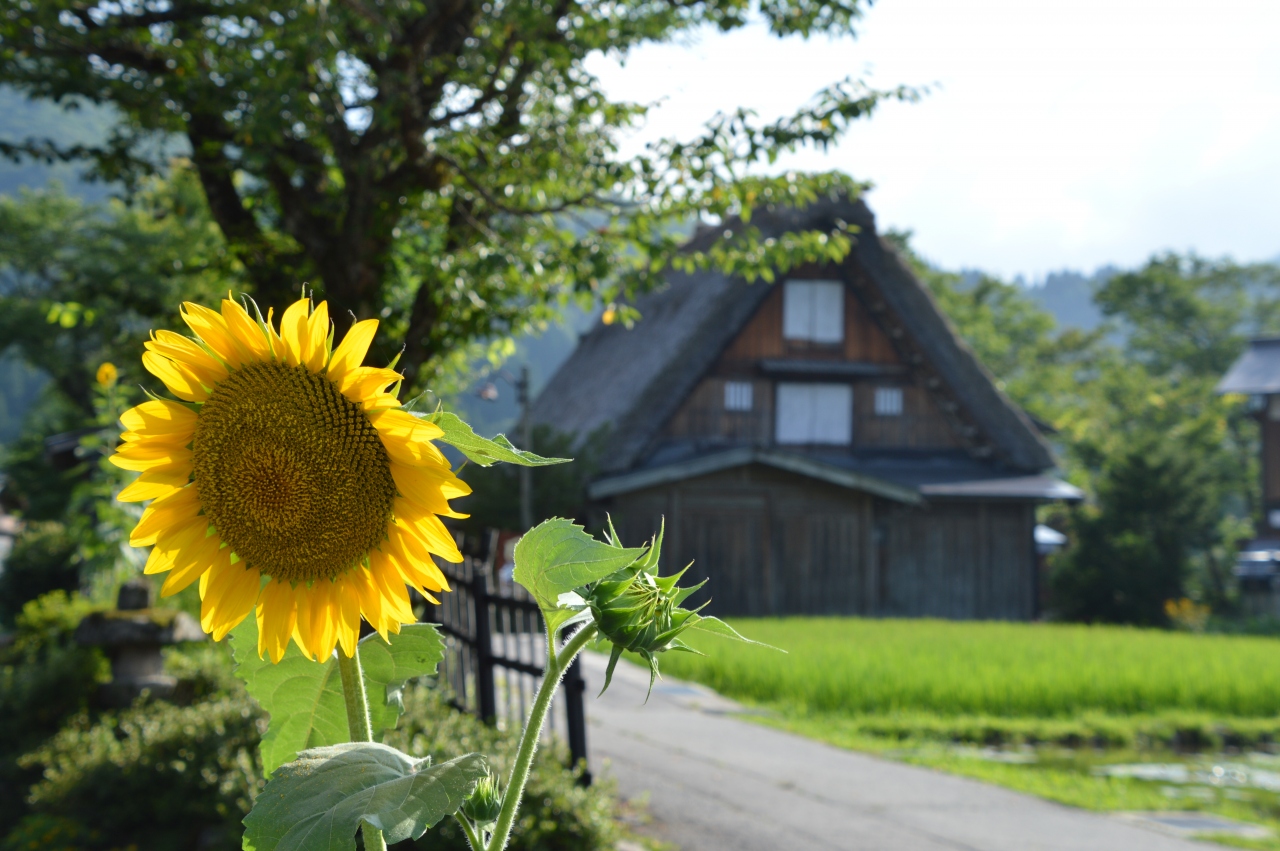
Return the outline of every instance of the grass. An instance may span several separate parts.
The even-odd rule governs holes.
[[[1250,759],[1249,752],[1280,751],[1280,641],[1270,638],[1067,625],[815,618],[734,619],[731,624],[746,636],[790,651],[786,654],[709,638],[695,642],[704,655],[668,653],[661,659],[663,674],[701,682],[746,704],[771,710],[753,720],[830,743],[972,777],[1070,805],[1100,811],[1197,810],[1262,825],[1274,831],[1271,840],[1217,839],[1241,847],[1280,851],[1280,792],[1213,782],[1181,784],[1106,775],[1107,766],[1140,762],[1185,763],[1200,769]]]
[[[916,620],[868,620],[849,618],[734,619],[731,623],[748,637],[788,650],[788,655],[710,638],[696,642],[705,656],[665,654],[662,669],[676,677],[697,680],[733,697],[759,703],[783,703],[808,712],[875,713],[923,712],[938,716],[1071,717],[1087,711],[1126,715],[1178,710],[1257,718],[1275,715],[1280,706],[1280,642],[1269,638],[1181,633],[1113,627]]]

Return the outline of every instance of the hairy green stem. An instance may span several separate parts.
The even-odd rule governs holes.
[[[340,648],[337,654],[338,665],[341,676],[350,740],[354,742],[373,742],[372,730],[367,698],[357,647],[351,657],[346,657]],[[364,823],[360,826],[363,833],[365,851],[386,851],[387,847],[382,831]]]
[[[469,820],[459,812],[455,812],[453,817],[463,830],[472,851],[485,851],[483,840],[483,830],[479,828],[473,828]]]
[[[522,734],[516,758],[509,776],[501,809],[486,851],[503,851],[506,847],[545,720],[553,697],[564,673],[575,657],[595,635],[597,631],[595,624],[588,624],[579,629],[557,654],[554,647],[555,635],[548,635],[548,652],[547,667]]]

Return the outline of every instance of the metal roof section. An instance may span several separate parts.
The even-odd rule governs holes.
[[[1035,475],[922,485],[919,492],[929,497],[966,498],[994,498],[1031,499],[1074,502],[1084,500],[1084,492],[1064,481],[1046,475]]]
[[[1280,338],[1265,338],[1251,341],[1248,347],[1232,366],[1217,386],[1217,393],[1222,394],[1232,393],[1251,394],[1280,394]]]
[[[800,455],[748,447],[742,447],[660,466],[650,466],[631,472],[598,480],[588,487],[588,496],[592,499],[599,499],[689,479],[751,464],[758,464],[795,473],[850,489],[863,491],[906,504],[919,504],[923,498],[913,489],[846,470]]]
[[[930,498],[957,499],[974,498],[1079,501],[1085,497],[1081,490],[1049,475],[1029,475],[986,467],[958,454],[940,459],[935,456],[884,455],[860,458],[834,453],[828,455],[745,447],[717,452],[669,459],[661,463],[597,480],[587,488],[590,499],[600,499],[681,481],[755,463],[906,504],[919,504]]]

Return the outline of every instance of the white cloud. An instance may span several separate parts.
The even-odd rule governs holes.
[[[1169,248],[1258,260],[1280,255],[1280,155],[1280,51],[1274,50],[1280,7],[1274,0],[1221,0],[1213,4],[1166,0],[1082,0],[1069,4],[1035,0],[882,0],[865,15],[858,40],[774,40],[761,26],[726,35],[707,31],[690,43],[647,46],[624,63],[602,58],[591,65],[614,97],[661,103],[630,145],[663,135],[691,136],[714,112],[748,105],[767,119],[792,111],[820,88],[844,76],[869,74],[873,85],[937,84],[918,105],[888,104],[826,156],[806,151],[781,166],[840,168],[877,185],[869,200],[883,224],[915,230],[917,247],[940,264],[1036,277],[1057,268],[1139,263],[1153,252]]]

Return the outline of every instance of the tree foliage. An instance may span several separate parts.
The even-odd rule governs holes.
[[[178,326],[178,306],[183,299],[210,301],[237,283],[239,270],[207,212],[198,185],[189,171],[178,169],[170,181],[148,179],[140,188],[131,207],[118,202],[105,206],[86,203],[57,189],[0,198],[0,350],[11,350],[50,376],[58,391],[87,418],[93,417],[95,371],[103,361],[113,362],[120,371],[120,386],[131,389],[144,379],[140,359],[150,328]]]
[[[694,140],[662,140],[630,160],[618,156],[618,136],[645,115],[647,106],[610,100],[583,63],[594,54],[618,55],[707,26],[729,31],[762,20],[776,36],[851,36],[863,4],[857,0],[625,0],[615,3],[515,0],[342,0],[338,2],[235,0],[88,2],[67,7],[17,0],[0,21],[0,80],[35,98],[112,105],[121,120],[102,143],[67,145],[45,138],[5,139],[0,151],[14,157],[88,161],[97,175],[131,185],[160,169],[176,138],[186,144],[214,219],[261,301],[283,305],[307,280],[333,303],[335,318],[383,316],[385,353],[404,345],[403,368],[438,362],[468,341],[519,332],[567,294],[619,303],[653,282],[677,259],[683,222],[751,211],[757,204],[806,202],[820,192],[858,192],[858,184],[841,174],[759,176],[747,170],[807,144],[826,148],[885,97],[914,98],[914,90],[873,91],[849,79],[823,90],[792,116],[766,123],[744,110],[721,113]],[[826,255],[836,232],[767,247],[751,229],[679,260],[755,274]]]
[[[1163,601],[1191,594],[1221,611],[1233,608],[1229,566],[1236,543],[1248,535],[1258,507],[1258,428],[1243,399],[1216,395],[1215,386],[1252,336],[1280,332],[1280,268],[1267,264],[1242,265],[1190,255],[1160,254],[1141,267],[1107,279],[1093,297],[1111,323],[1091,333],[1059,328],[1022,287],[980,274],[955,274],[932,268],[912,252],[904,235],[894,237],[952,322],[1011,398],[1055,430],[1051,436],[1069,478],[1087,491],[1087,503],[1055,518],[1069,526],[1072,546],[1058,558],[1052,584],[1054,610],[1071,619],[1161,624],[1167,621]]]

